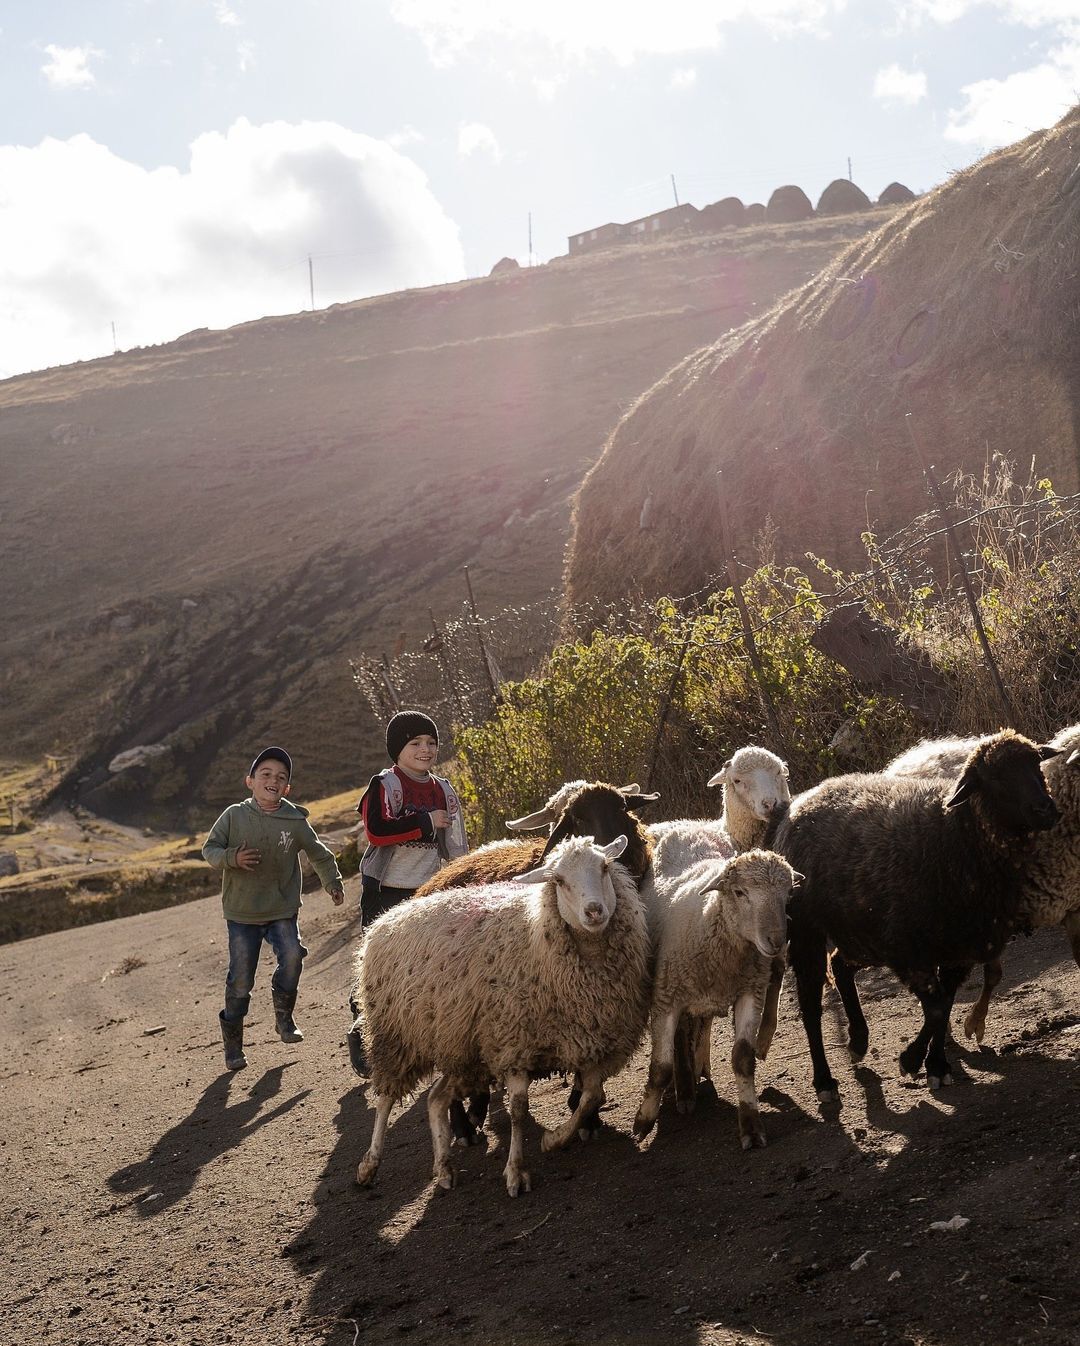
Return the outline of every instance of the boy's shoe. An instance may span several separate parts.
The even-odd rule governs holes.
[[[296,992],[286,993],[272,987],[272,997],[275,1011],[277,1032],[281,1040],[286,1043],[298,1043],[304,1041],[304,1034],[295,1024],[292,1015],[297,996]]]
[[[248,1063],[243,1050],[243,1020],[227,1020],[223,1013],[219,1013],[219,1019],[224,1047],[226,1068],[230,1070],[238,1070],[246,1067]]]

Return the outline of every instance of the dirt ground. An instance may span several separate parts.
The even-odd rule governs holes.
[[[915,1024],[911,1001],[884,975],[863,975],[873,1045],[863,1067],[847,1064],[835,1014],[825,1020],[843,1105],[818,1106],[810,1086],[806,1047],[788,994],[772,1055],[758,1073],[770,1146],[745,1155],[738,1147],[723,1023],[714,1050],[719,1093],[682,1118],[668,1104],[647,1147],[632,1142],[629,1125],[646,1076],[643,1053],[613,1084],[604,1137],[545,1157],[531,1138],[532,1194],[511,1201],[500,1178],[509,1126],[496,1106],[487,1145],[456,1152],[457,1190],[434,1192],[423,1101],[396,1113],[376,1190],[360,1191],[353,1177],[372,1124],[343,1046],[355,879],[340,911],[320,892],[308,897],[301,921],[309,953],[297,1012],[308,1040],[288,1048],[273,1036],[267,970],[256,989],[248,1033],[248,1070],[224,1073],[215,1020],[224,972],[224,928],[216,899],[26,941],[0,949],[6,1052],[0,1072],[0,1161],[6,1249],[0,1291],[0,1342],[81,1346],[236,1343],[440,1343],[449,1338],[490,1346],[782,1343],[917,1343],[921,1346],[1080,1342],[1080,1302],[1074,1274],[1080,1216],[1080,976],[1057,930],[1013,945],[983,1051],[953,1048],[955,1086],[936,1096],[896,1076],[896,1052]],[[562,1111],[564,1092],[555,1082],[534,1087],[535,1113],[550,1119]],[[950,1232],[930,1228],[959,1215],[970,1222]]]

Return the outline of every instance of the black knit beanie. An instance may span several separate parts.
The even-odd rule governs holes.
[[[291,757],[284,749],[276,746],[271,746],[262,750],[253,761],[247,775],[253,776],[259,765],[267,759],[279,760],[285,767],[291,781],[292,765]]]
[[[386,750],[392,761],[396,762],[402,750],[412,739],[422,735],[431,735],[438,745],[439,736],[438,729],[434,721],[424,713],[417,711],[401,711],[394,715],[389,722],[386,729]]]

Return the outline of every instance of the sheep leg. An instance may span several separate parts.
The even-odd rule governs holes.
[[[813,1066],[813,1085],[820,1102],[839,1101],[839,1085],[831,1073],[824,1048],[821,1028],[822,998],[826,966],[826,949],[824,937],[814,931],[797,941],[793,938],[790,945],[790,962],[795,972],[799,1005]]]
[[[770,979],[766,990],[762,1018],[755,1050],[757,1058],[763,1062],[766,1058],[778,1024],[778,1009],[786,967],[785,958],[776,958],[772,961]]]
[[[680,1016],[677,1008],[653,1016],[651,1029],[652,1041],[652,1050],[647,1084],[633,1124],[634,1135],[641,1140],[647,1136],[655,1124],[660,1108],[663,1095],[672,1078],[674,1070],[673,1062],[676,1027]]]
[[[700,1019],[684,1013],[679,1019],[676,1028],[672,1056],[673,1078],[677,1109],[680,1114],[691,1113],[695,1107],[698,1081],[697,1064],[697,1039],[700,1028]]]
[[[932,1091],[952,1083],[951,1069],[945,1054],[944,1047],[953,1000],[957,989],[971,968],[943,969],[939,974],[914,972],[901,978],[917,997],[923,1010],[924,1020],[922,1029],[900,1055],[900,1068],[902,1073],[916,1075],[925,1059],[928,1085]]]
[[[983,965],[983,988],[978,998],[973,1004],[964,1020],[963,1029],[966,1037],[970,1038],[974,1037],[977,1043],[981,1045],[985,1033],[986,1017],[990,1000],[994,990],[1002,979],[1003,971],[1000,959],[996,959]]]
[[[766,1137],[760,1115],[755,1086],[755,1045],[761,1019],[764,993],[760,991],[748,991],[739,995],[734,1004],[734,1040],[731,1059],[738,1099],[738,1126],[742,1149],[747,1150],[754,1146],[765,1147]]]
[[[868,1048],[868,1027],[863,1013],[854,975],[854,968],[838,953],[834,953],[830,963],[835,985],[840,995],[848,1021],[848,1046],[852,1061],[857,1063],[863,1059]]]
[[[446,1075],[439,1075],[429,1089],[427,1103],[428,1120],[432,1136],[434,1161],[433,1176],[438,1185],[445,1190],[450,1190],[455,1184],[455,1176],[448,1159],[451,1145],[451,1129],[447,1115],[448,1105],[451,1109],[455,1103],[460,1107],[460,1100],[453,1097],[453,1092]]]
[[[373,1183],[381,1160],[390,1111],[393,1105],[393,1099],[387,1095],[378,1095],[376,1101],[376,1115],[372,1138],[369,1148],[358,1166],[357,1173],[357,1183],[362,1186],[369,1186]]]
[[[710,1015],[699,1020],[695,1051],[695,1062],[699,1079],[712,1079],[711,1062],[712,1031],[714,1016]]]
[[[1080,909],[1076,909],[1066,914],[1062,922],[1063,927],[1070,941],[1072,953],[1076,962],[1080,967]]]
[[[512,1197],[531,1190],[531,1181],[528,1172],[522,1167],[525,1123],[529,1115],[528,1095],[530,1082],[528,1073],[523,1071],[512,1071],[507,1073],[505,1080],[508,1108],[511,1121],[511,1138],[508,1158],[504,1173],[508,1194]]]
[[[588,1124],[590,1118],[595,1116],[605,1100],[602,1075],[595,1071],[587,1071],[581,1077],[581,1091],[579,1103],[573,1114],[559,1128],[545,1129],[540,1146],[544,1152],[563,1147],[580,1131],[582,1140],[588,1139],[590,1135]]]
[[[489,1111],[491,1095],[490,1090],[471,1094],[469,1100],[469,1104],[466,1115],[468,1120],[478,1133],[482,1131]]]

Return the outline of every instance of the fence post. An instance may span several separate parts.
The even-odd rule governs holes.
[[[498,705],[498,693],[491,666],[490,658],[484,642],[475,601],[468,565],[464,565],[463,569],[465,576],[473,625],[480,651],[481,661],[489,687],[493,709]]]
[[[734,599],[741,619],[746,647],[757,682],[760,700],[765,717],[774,740],[774,748],[783,756],[788,756],[776,711],[767,687],[764,671],[757,649],[737,570],[737,560],[733,546],[727,510],[727,503],[723,491],[722,470],[717,473],[722,544],[729,578],[732,586]]]
[[[437,624],[433,611],[429,606],[428,611],[434,637],[436,642],[433,648],[437,662],[456,710],[458,718],[458,723],[464,726],[466,722],[464,709],[445,653],[445,639]]]
[[[675,668],[665,696],[654,740],[653,748],[645,786],[646,792],[652,791],[656,767],[664,733],[672,702],[692,636],[693,624],[692,619],[688,625],[681,644]]]
[[[388,694],[394,714],[400,710],[400,699],[396,689],[390,678],[390,663],[384,650],[381,655],[380,675]]]
[[[950,514],[936,478],[932,464],[927,462],[915,429],[912,413],[907,412],[905,418],[912,445],[929,483],[952,549],[986,664],[989,670],[1008,724],[1013,727],[1019,728],[1017,715],[1006,690],[987,638],[962,551],[953,527]]]

